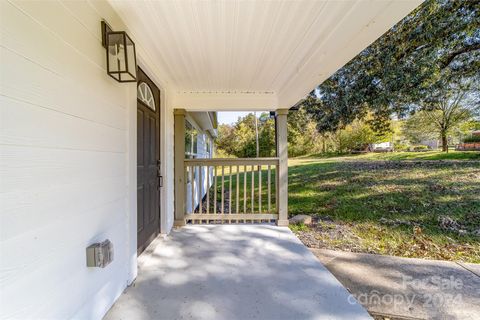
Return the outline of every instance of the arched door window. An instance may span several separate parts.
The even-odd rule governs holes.
[[[140,82],[137,88],[137,98],[148,107],[154,111],[156,110],[155,105],[155,99],[153,95],[153,93],[150,87],[147,83],[143,82]]]

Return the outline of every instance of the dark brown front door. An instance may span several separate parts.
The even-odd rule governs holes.
[[[160,91],[158,88],[140,68],[137,73],[138,80],[137,85],[137,252],[139,255],[158,234],[160,230]]]

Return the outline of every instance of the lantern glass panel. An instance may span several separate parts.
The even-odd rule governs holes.
[[[127,81],[135,81],[136,79],[136,67],[137,69],[136,61],[136,57],[135,46],[133,42],[126,33],[125,36],[126,50],[127,72],[128,73],[124,74],[124,75]]]
[[[108,46],[107,51],[109,56],[108,57],[109,66],[108,67],[109,72],[117,73],[126,71],[126,64],[125,47],[124,38],[122,33],[118,33],[109,33],[107,36],[108,42],[107,40]]]

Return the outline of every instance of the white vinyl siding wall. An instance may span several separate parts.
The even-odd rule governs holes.
[[[101,45],[100,22],[103,17],[114,27],[122,28],[122,24],[109,5],[102,1],[0,1],[1,40],[0,125],[0,241],[0,318],[100,319],[135,275],[135,258],[130,251],[136,240],[129,231],[132,219],[129,209],[129,183],[137,183],[129,180],[129,137],[135,128],[129,128],[129,108],[135,105],[135,84],[121,84],[108,77],[105,68],[105,51]],[[106,269],[86,268],[85,248],[92,243],[108,238],[114,243],[115,259]]]

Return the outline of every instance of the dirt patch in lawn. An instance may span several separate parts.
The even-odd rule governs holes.
[[[417,223],[411,222],[400,223],[395,226],[404,230],[393,230],[391,225],[382,226],[374,224],[336,221],[326,215],[319,217],[314,217],[311,225],[292,225],[291,228],[302,242],[309,248],[338,250],[342,251],[400,256],[407,257],[420,257],[432,259],[472,262],[480,263],[480,248],[477,243],[467,243],[448,237],[446,242],[436,241],[424,234],[423,230]],[[405,235],[405,228],[411,229],[411,236]]]
[[[335,222],[330,217],[326,216],[327,217],[313,217],[313,223],[309,226],[298,226],[296,230],[294,225],[292,227],[300,240],[308,247],[317,249],[324,248],[355,252],[363,252],[362,239],[353,232],[353,225],[350,223]]]

